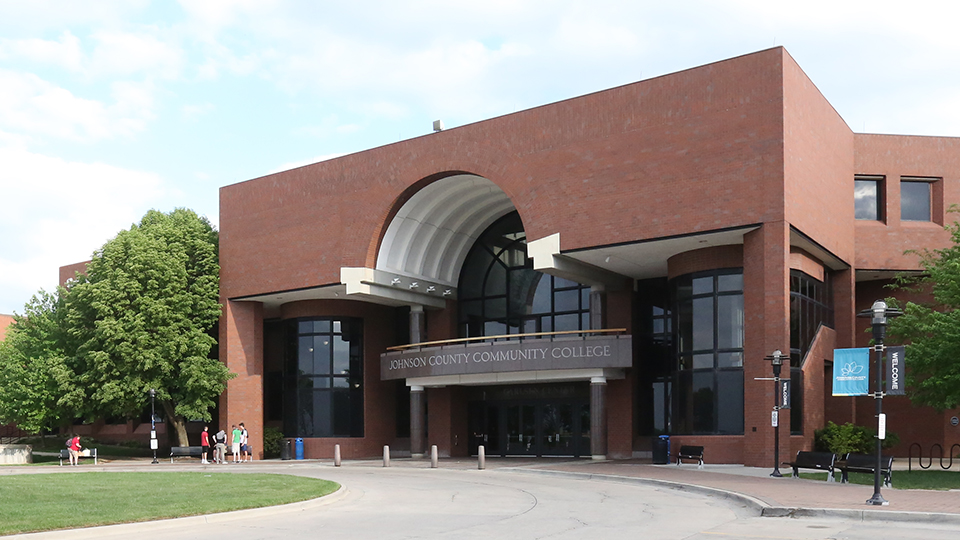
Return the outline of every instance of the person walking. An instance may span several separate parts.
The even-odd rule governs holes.
[[[227,435],[223,429],[221,429],[214,435],[215,445],[214,459],[215,463],[226,464],[226,447]]]
[[[70,441],[69,452],[70,466],[78,466],[79,456],[82,446],[80,443],[80,439],[79,435],[74,434]]]
[[[251,461],[249,439],[249,434],[242,421],[239,426],[241,430],[241,461]]]
[[[207,456],[210,448],[210,439],[208,431],[208,426],[204,426],[204,428],[201,434],[202,464],[208,464]]]
[[[240,463],[240,449],[242,433],[240,429],[236,425],[232,425],[232,433],[231,431],[232,439],[232,443],[231,448],[233,455],[233,459],[234,463]]]

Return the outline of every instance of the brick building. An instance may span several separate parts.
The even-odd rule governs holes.
[[[419,454],[435,444],[442,455],[468,456],[483,444],[488,455],[568,455],[621,458],[649,453],[653,436],[669,432],[674,443],[704,444],[708,461],[768,465],[772,459],[774,431],[770,424],[773,390],[768,356],[777,349],[789,354],[794,393],[790,414],[781,414],[781,455],[812,447],[813,432],[828,420],[874,425],[872,400],[830,397],[832,349],[865,345],[867,323],[855,314],[891,292],[882,288],[897,271],[917,270],[919,261],[904,250],[948,245],[944,209],[960,199],[960,139],[854,133],[785,50],[779,47],[369,150],[225,187],[220,192],[222,322],[219,355],[236,374],[220,402],[220,426],[245,421],[259,449],[264,426],[279,427],[287,437],[304,437],[306,457],[329,457],[339,443],[345,458],[377,456],[385,444],[397,452]],[[909,442],[960,442],[947,413],[914,410],[904,398],[888,398],[888,428]]]

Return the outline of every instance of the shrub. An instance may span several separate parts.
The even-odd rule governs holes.
[[[823,428],[815,431],[814,440],[815,451],[833,452],[839,455],[850,453],[875,454],[876,429],[855,425],[849,422],[842,425],[837,425],[831,421]],[[899,436],[895,433],[888,431],[882,443],[882,448],[890,448],[899,443]]]
[[[283,438],[283,434],[278,428],[268,427],[264,429],[263,440],[264,450],[264,458],[275,458],[280,456],[281,449],[281,445]]]

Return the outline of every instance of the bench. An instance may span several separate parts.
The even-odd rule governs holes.
[[[696,446],[682,445],[677,455],[677,465],[679,467],[683,459],[694,459],[698,461],[698,469],[703,469],[703,456],[704,446]]]
[[[85,448],[80,451],[79,457],[93,457],[95,466],[98,462],[97,448],[90,449]],[[60,466],[63,466],[63,461],[67,460],[69,464],[69,449],[64,448],[60,450],[59,458],[59,462]]]
[[[875,474],[876,466],[876,455],[849,453],[835,463],[835,467],[841,471],[841,483],[848,483],[848,472],[857,472]],[[881,456],[881,474],[883,478],[883,484],[887,487],[892,487],[892,470],[893,456]]]
[[[175,447],[171,447],[170,458],[171,464],[173,463],[175,457],[202,457],[202,446],[179,446]]]
[[[799,469],[812,469],[820,471],[824,471],[828,473],[827,481],[831,482],[835,481],[833,474],[835,469],[836,455],[829,452],[818,452],[798,451],[796,461],[783,463],[792,467],[794,478],[799,478]]]

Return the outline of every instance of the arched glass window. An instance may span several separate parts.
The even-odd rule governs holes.
[[[491,225],[477,240],[464,262],[459,283],[459,321],[458,330],[461,337],[487,336],[526,333],[589,329],[589,286],[533,270],[532,260],[527,257],[525,233],[518,212],[512,212]]]

